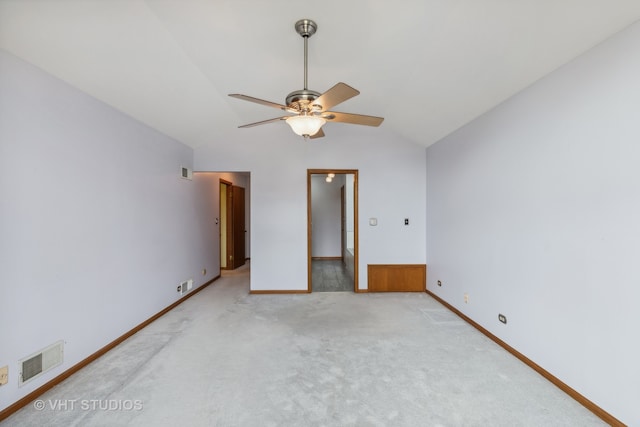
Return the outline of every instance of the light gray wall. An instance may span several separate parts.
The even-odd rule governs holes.
[[[640,255],[640,55],[640,25],[636,24],[569,64],[427,150],[427,196],[428,288],[592,401],[629,425],[640,425],[640,347],[639,330],[640,270],[637,266]],[[498,312],[507,316],[508,325],[498,323]],[[469,293],[469,304],[464,303],[463,294]]]
[[[193,153],[191,149],[160,134],[12,56],[0,50],[0,301],[0,366],[9,365],[9,384],[0,387],[0,410],[14,402],[177,300],[176,288],[182,280],[193,279],[195,288],[220,274],[215,255],[217,239],[208,223],[213,215],[208,182],[197,177],[192,181],[180,178],[180,167],[192,167]],[[65,364],[18,389],[18,360],[59,340],[65,340]]]
[[[294,134],[284,122],[247,129],[239,129],[223,141],[215,141],[209,146],[196,149],[194,155],[196,171],[238,170],[251,172],[251,252],[251,290],[307,290],[307,169],[344,169],[359,170],[359,288],[367,288],[367,264],[425,263],[426,243],[425,239],[426,185],[425,148],[411,143],[386,130],[384,124],[378,128],[328,123],[326,130],[327,136],[318,141],[306,141]],[[368,217],[378,217],[378,227],[368,225]],[[403,226],[403,218],[414,218],[410,226]]]
[[[312,175],[311,180],[312,214],[312,257],[341,257],[341,209],[340,188],[344,183],[344,175],[337,175],[330,183],[326,182],[326,175]]]

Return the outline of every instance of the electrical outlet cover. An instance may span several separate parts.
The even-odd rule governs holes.
[[[4,385],[8,383],[8,366],[5,366],[0,368],[0,385]]]

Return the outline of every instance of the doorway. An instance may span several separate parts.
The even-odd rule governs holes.
[[[222,270],[233,270],[245,264],[246,257],[245,238],[245,188],[234,185],[230,182],[220,178],[220,266]]]
[[[335,291],[358,291],[358,171],[337,169],[309,169],[307,176],[308,246],[308,292]]]

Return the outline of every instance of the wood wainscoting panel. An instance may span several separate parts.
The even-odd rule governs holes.
[[[426,264],[376,264],[374,265],[368,264],[368,292],[425,292],[426,288]]]

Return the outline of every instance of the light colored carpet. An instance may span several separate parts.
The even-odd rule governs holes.
[[[249,295],[249,266],[224,277],[40,398],[48,407],[40,411],[29,405],[6,420],[1,426],[383,426],[598,426],[605,424],[569,397],[425,294],[384,294],[316,293],[308,295]],[[74,409],[51,409],[52,401],[75,401]]]

